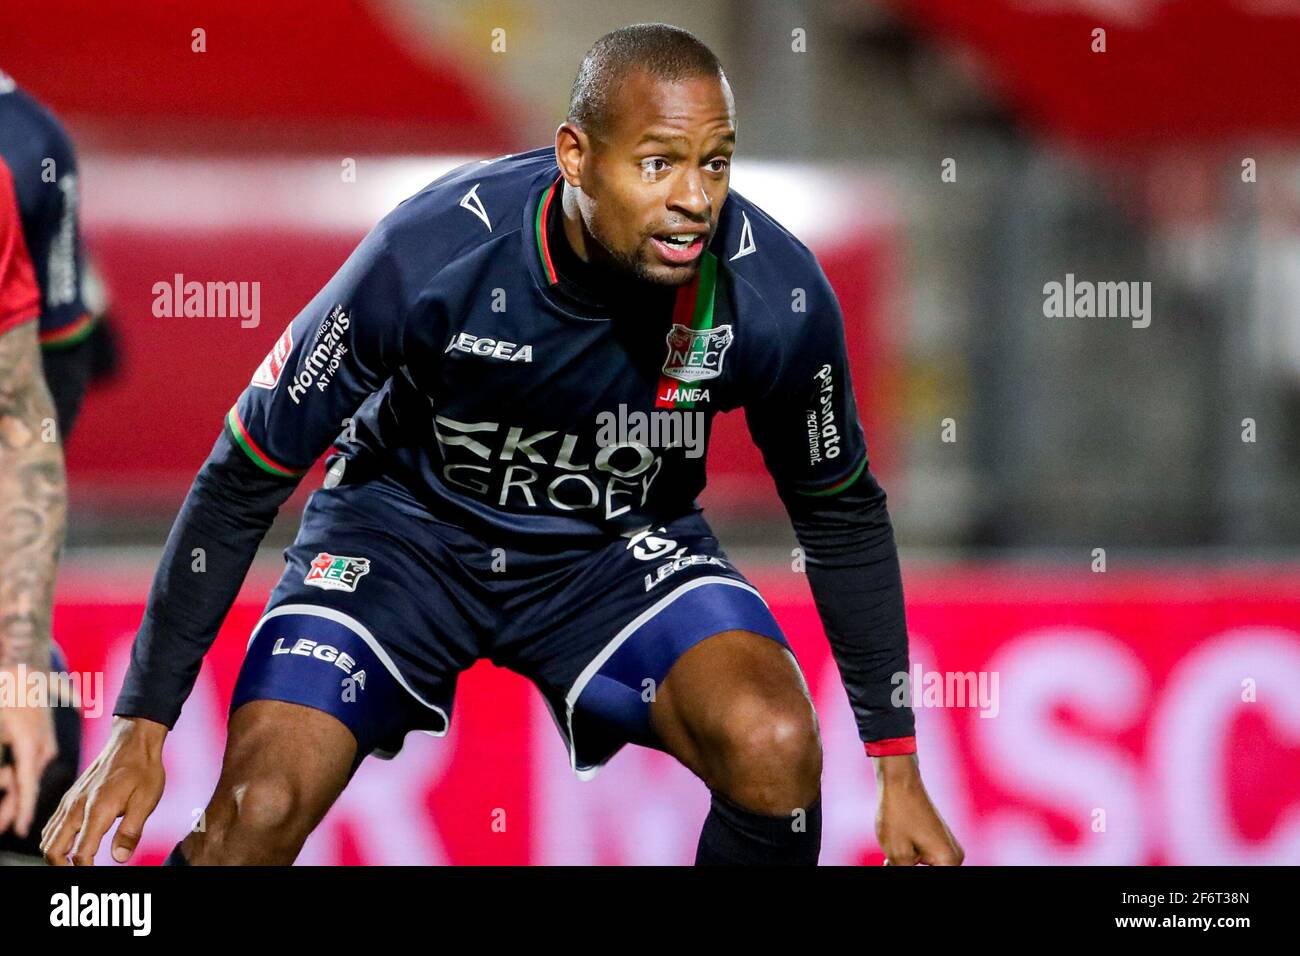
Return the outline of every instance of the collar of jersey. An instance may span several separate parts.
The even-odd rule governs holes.
[[[534,191],[525,207],[522,233],[524,240],[524,257],[534,282],[546,299],[564,314],[587,321],[610,321],[614,316],[609,310],[593,308],[562,294],[558,287],[558,277],[548,247],[545,225],[546,206],[558,193],[558,184],[562,178],[557,167],[553,165],[542,179],[542,185]],[[717,261],[711,250],[706,249],[703,254],[705,259],[695,280],[678,288],[673,310],[672,322],[697,330],[710,328],[712,323]]]

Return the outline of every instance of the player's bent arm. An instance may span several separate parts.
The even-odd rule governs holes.
[[[144,616],[132,648],[129,668],[113,714],[146,718],[170,728],[175,723],[197,677],[203,659],[235,599],[262,540],[282,504],[289,498],[300,479],[269,474],[255,465],[224,429],[195,479],[170,532],[152,584]]]
[[[167,539],[114,714],[114,737],[66,796],[43,834],[42,850],[50,863],[90,863],[114,818],[123,817],[113,841],[114,858],[121,861],[130,855],[163,789],[162,740],[174,724],[196,680],[203,659],[235,599],[267,529],[310,465],[325,451],[362,404],[404,361],[405,321],[409,310],[402,267],[390,252],[386,219],[370,232],[335,275],[286,328],[227,417],[225,426],[194,482]],[[332,377],[318,374],[326,361]]]
[[[965,853],[935,808],[921,780],[906,682],[908,647],[900,567],[885,495],[864,460],[855,477],[831,494],[801,494],[786,487],[781,492],[805,556],[807,575],[866,749],[876,767],[878,800],[876,836],[890,865],[961,865]]]
[[[194,683],[202,661],[239,590],[263,536],[307,469],[330,446],[360,407],[406,359],[403,347],[407,307],[403,293],[407,284],[390,248],[386,220],[371,230],[328,283],[288,325],[226,417],[224,428],[193,484],[168,537],[114,714],[147,718],[172,727]]]
[[[42,832],[42,853],[53,865],[91,865],[103,838],[118,817],[122,818],[112,840],[114,860],[126,863],[141,839],[145,822],[161,798],[165,782],[161,748],[197,678],[202,661],[239,590],[260,543],[282,503],[291,495],[299,480],[270,475],[254,465],[223,430],[194,481],[168,537],[114,713],[110,737],[104,748],[67,794]]]
[[[27,321],[0,334],[0,596],[0,667],[23,665],[32,670],[48,670],[50,659],[50,631],[55,575],[66,529],[66,483],[62,445],[58,432],[54,405],[43,375],[35,321]]]
[[[905,694],[895,695],[897,675],[907,673],[907,639],[901,575],[885,494],[868,468],[868,451],[852,386],[842,313],[832,287],[810,252],[806,253],[797,279],[807,294],[805,314],[770,311],[771,340],[777,349],[779,368],[765,388],[745,402],[747,424],[788,512],[803,551],[809,583],[868,754],[892,765],[915,764],[901,758],[915,751],[913,716]]]
[[[915,767],[914,719],[902,680],[908,670],[908,643],[900,565],[885,493],[865,463],[854,481],[836,493],[823,496],[779,489],[803,552],[809,584],[852,708],[865,751],[891,772]]]

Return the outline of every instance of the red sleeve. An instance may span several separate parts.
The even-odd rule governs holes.
[[[40,295],[35,276],[35,272],[24,241],[20,216],[11,173],[4,162],[0,159],[0,335],[26,321],[38,318],[40,303]]]

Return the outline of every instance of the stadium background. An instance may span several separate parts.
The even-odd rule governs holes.
[[[0,67],[61,115],[80,151],[84,236],[105,283],[123,356],[117,378],[90,394],[68,452],[73,517],[54,623],[74,669],[105,673],[103,716],[86,716],[85,761],[100,749],[161,540],[230,403],[286,322],[391,206],[455,163],[550,143],[582,53],[601,32],[650,17],[693,29],[721,56],[735,88],[740,139],[732,183],[807,241],[820,256],[844,306],[858,398],[902,549],[914,670],[997,678],[997,704],[916,708],[925,782],[973,863],[1300,863],[1300,99],[1300,9],[1274,0],[898,0],[661,2],[558,2],[13,0],[0,8]],[[688,863],[708,804],[706,790],[667,756],[628,747],[592,782],[575,779],[542,701],[521,678],[482,663],[463,677],[448,737],[412,736],[395,762],[369,761],[302,853],[304,863]],[[719,423],[704,506],[724,544],[778,610],[814,691],[826,750],[824,863],[880,862],[873,835],[874,785],[775,495],[737,414]],[[219,769],[226,706],[242,652],[319,468],[283,512],[166,748],[167,792],[148,825],[138,862],[160,861],[208,800]],[[1069,274],[1096,281],[1150,281],[1153,319],[1044,317],[1043,284]],[[180,273],[186,280],[260,283],[261,320],[154,316],[152,286]]]

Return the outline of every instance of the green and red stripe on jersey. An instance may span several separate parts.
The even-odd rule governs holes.
[[[267,472],[282,477],[301,477],[308,469],[291,469],[276,462],[265,453],[251,437],[241,421],[236,407],[232,406],[226,417],[226,422],[235,441],[255,464]]]
[[[702,253],[702,260],[694,278],[690,282],[678,287],[671,321],[672,325],[682,325],[694,332],[708,331],[713,328],[717,267],[717,257],[706,248]],[[674,390],[694,386],[661,373],[656,395],[655,407],[665,409],[693,409],[695,401],[668,398]]]
[[[703,253],[700,267],[692,281],[677,288],[671,322],[685,326],[694,331],[705,331],[712,328],[718,259],[707,248]],[[537,246],[545,274],[552,285],[560,280],[554,265],[545,226],[550,205],[553,200],[562,177],[557,177],[543,195],[538,205],[534,224]],[[689,385],[662,374],[657,386],[655,408],[688,409],[695,407],[693,401],[680,400],[674,401],[662,397],[671,394],[673,389]]]
[[[561,176],[557,178],[548,188],[539,203],[535,219],[535,226],[537,246],[542,262],[543,268],[551,284],[558,282],[558,274],[555,268],[551,257],[545,224],[549,208],[557,189]]]
[[[94,317],[89,313],[85,313],[72,323],[61,328],[42,332],[38,335],[40,344],[43,348],[59,348],[71,346],[87,338],[93,330],[95,322]]]
[[[867,466],[868,456],[864,454],[862,459],[849,476],[833,485],[826,488],[813,491],[798,490],[799,495],[818,497],[835,495],[843,491],[853,484],[861,475]]]

